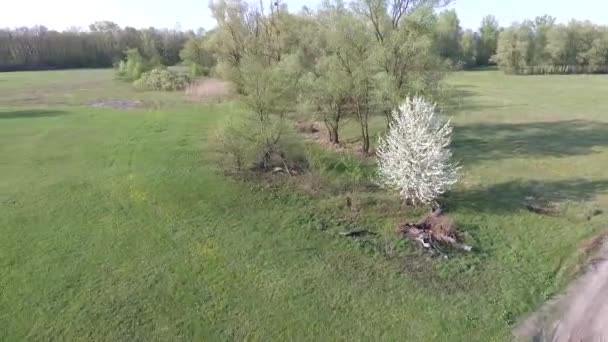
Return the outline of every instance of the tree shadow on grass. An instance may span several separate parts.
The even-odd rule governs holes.
[[[516,180],[498,184],[485,188],[472,189],[452,192],[446,195],[446,203],[450,210],[463,209],[470,209],[481,212],[502,213],[514,212],[525,209],[526,197],[530,196],[548,201],[557,204],[569,202],[584,202],[593,200],[599,194],[608,192],[608,180],[591,181],[583,179],[573,179],[569,180],[545,182]]]
[[[443,108],[452,114],[456,114],[464,112],[490,110],[524,107],[528,105],[524,103],[520,104],[481,104],[471,100],[481,94],[475,90],[475,87],[468,85],[458,85],[446,90],[446,99],[443,104]]]
[[[54,110],[18,110],[16,111],[8,111],[0,112],[0,119],[8,119],[29,118],[48,117],[52,117],[69,114],[67,112]]]
[[[500,124],[484,123],[462,126],[455,126],[452,146],[455,152],[455,157],[463,161],[465,165],[474,162],[488,160],[506,159],[520,157],[563,157],[577,155],[582,155],[594,153],[593,148],[600,146],[608,146],[608,123],[595,121],[581,120],[568,120],[570,121],[521,123],[515,124]]]
[[[478,93],[474,91],[470,90],[473,86],[465,85],[458,85],[450,87],[446,91],[446,96],[443,104],[445,108],[451,111],[454,110],[458,110],[468,103],[471,102],[468,98],[478,95]]]

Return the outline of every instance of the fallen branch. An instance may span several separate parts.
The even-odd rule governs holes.
[[[437,210],[415,223],[405,223],[400,225],[397,231],[404,237],[414,241],[420,242],[423,248],[445,254],[440,245],[445,244],[457,249],[467,252],[472,251],[472,246],[467,245],[460,242],[459,235],[454,220],[448,216],[443,214],[441,210]]]
[[[344,232],[339,232],[340,235],[346,237],[356,237],[370,235],[377,235],[377,233],[369,231],[365,229],[357,229],[353,230]]]

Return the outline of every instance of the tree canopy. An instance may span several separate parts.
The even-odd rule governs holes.
[[[91,24],[88,30],[74,29],[61,32],[48,29],[44,26],[26,27],[11,29],[0,29],[0,71],[42,69],[96,67],[110,67],[120,60],[125,58],[127,49],[137,49],[145,58],[166,65],[173,65],[180,61],[179,53],[186,41],[195,35],[192,31],[185,32],[174,30],[149,28],[140,30],[130,27],[122,28],[112,22],[104,21]]]
[[[555,19],[544,15],[533,20],[527,20],[521,23],[516,23],[505,29],[499,36],[497,53],[494,59],[502,70],[509,73],[524,74],[569,73],[608,73],[608,27],[594,24],[587,21],[572,21],[567,24],[556,24]]]

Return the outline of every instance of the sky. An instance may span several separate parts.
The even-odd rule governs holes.
[[[0,27],[10,27],[43,25],[51,29],[61,30],[73,27],[86,28],[92,22],[106,20],[115,22],[121,26],[130,26],[138,28],[153,26],[159,28],[173,28],[178,26],[183,29],[211,28],[215,25],[208,8],[208,0],[26,0],[0,0],[4,2],[0,7]],[[566,22],[572,19],[587,20],[600,24],[608,24],[608,0],[579,0],[575,2],[564,0],[457,0],[449,8],[455,8],[461,21],[461,27],[476,29],[485,14],[494,14],[502,26],[507,26],[513,22],[545,14],[553,15],[560,22]],[[321,0],[281,0],[292,10],[298,10],[304,5],[314,8]]]

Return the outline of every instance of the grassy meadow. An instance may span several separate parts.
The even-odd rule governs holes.
[[[137,92],[128,84],[115,81],[110,70],[67,71],[0,73],[0,340],[105,340],[109,341],[188,340],[392,340],[510,341],[513,325],[565,286],[581,260],[581,245],[607,227],[608,195],[608,78],[604,76],[507,76],[495,71],[463,72],[451,75],[448,81],[455,96],[447,112],[455,125],[453,148],[463,167],[463,180],[446,198],[446,206],[476,251],[444,259],[427,257],[414,245],[396,240],[396,223],[419,216],[421,211],[401,210],[395,196],[353,184],[354,170],[365,169],[354,157],[317,151],[312,176],[306,175],[277,186],[264,186],[227,177],[218,166],[222,158],[213,142],[216,131],[243,109],[235,102],[203,104],[186,100],[182,93]],[[526,211],[523,203],[529,195],[560,204],[561,214],[547,217]],[[89,104],[110,99],[141,100],[145,108],[129,110],[94,108]],[[361,225],[380,234],[359,240],[340,237],[338,231]],[[320,190],[310,191],[288,183],[318,179]],[[344,207],[345,196],[352,197],[355,209]],[[352,138],[357,130],[345,127],[345,138]],[[383,127],[380,119],[372,126]]]

